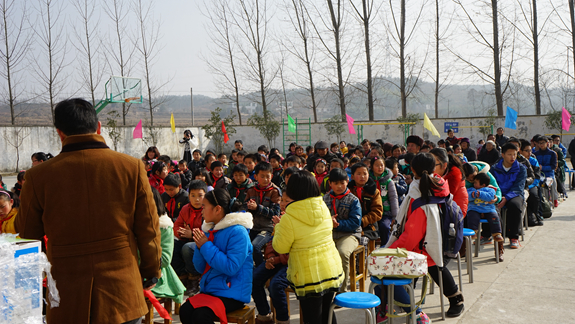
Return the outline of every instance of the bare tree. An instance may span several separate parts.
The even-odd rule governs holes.
[[[107,56],[107,61],[111,71],[117,71],[112,65],[117,66],[119,74],[113,73],[122,77],[129,76],[132,66],[132,59],[135,51],[135,47],[127,30],[129,24],[128,19],[129,9],[124,0],[106,0],[104,3],[105,7],[104,10],[113,23],[114,42],[111,44],[117,44],[117,48],[113,48],[110,52],[109,50],[110,56]],[[126,126],[126,115],[127,115],[132,104],[122,103],[122,124]]]
[[[497,116],[502,117],[504,113],[503,106],[504,96],[509,87],[513,68],[515,49],[515,28],[511,31],[504,27],[499,20],[500,9],[498,8],[499,0],[483,0],[473,3],[489,11],[488,15],[491,23],[491,28],[485,30],[481,28],[481,19],[486,18],[481,15],[477,17],[475,12],[470,10],[464,6],[460,0],[453,0],[462,11],[464,19],[470,24],[464,24],[466,31],[476,43],[486,48],[491,57],[489,68],[493,67],[493,72],[490,72],[488,68],[482,68],[477,62],[478,56],[474,56],[473,59],[464,57],[463,54],[458,53],[450,49],[453,54],[464,63],[480,78],[484,81],[491,83],[494,87],[495,102],[497,107]],[[504,59],[506,62],[505,67],[507,71],[504,81],[504,85],[502,85],[502,68]],[[493,35],[490,41],[489,34]],[[509,52],[505,50],[509,48]]]
[[[318,103],[316,97],[316,90],[314,85],[313,54],[313,48],[311,31],[309,25],[310,16],[304,0],[290,0],[286,7],[288,15],[288,18],[297,35],[299,44],[297,44],[288,37],[283,44],[287,51],[297,58],[297,60],[304,64],[307,72],[299,74],[298,68],[293,72],[297,75],[304,75],[304,79],[306,80],[307,86],[304,86],[310,95],[311,101],[311,107],[313,114],[315,123],[318,123],[317,112]]]
[[[541,116],[541,94],[539,77],[540,71],[539,44],[539,38],[547,22],[551,16],[549,14],[541,26],[542,27],[538,27],[538,19],[537,0],[530,0],[527,6],[523,1],[517,0],[517,5],[521,13],[521,17],[524,18],[516,22],[514,20],[508,19],[504,14],[503,16],[510,24],[514,26],[517,30],[526,40],[531,46],[533,50],[533,79],[536,114]]]
[[[142,0],[134,0],[134,9],[138,25],[138,38],[135,47],[141,56],[144,75],[146,101],[150,115],[150,127],[154,126],[153,114],[155,109],[159,108],[167,100],[167,96],[161,96],[159,91],[170,81],[158,82],[153,73],[152,68],[159,52],[158,43],[160,36],[160,22],[151,15],[153,3],[144,4]]]
[[[240,90],[237,69],[236,44],[234,38],[234,32],[232,28],[232,15],[228,1],[222,0],[215,0],[208,2],[204,1],[205,15],[209,21],[205,29],[210,38],[212,46],[209,50],[209,55],[203,58],[213,73],[221,78],[224,82],[216,82],[221,89],[224,98],[235,103],[237,109],[239,124],[242,125],[242,118],[240,110],[239,92]],[[228,95],[233,92],[233,96]]]
[[[39,46],[39,57],[35,58],[33,61],[39,82],[44,90],[42,96],[46,98],[50,105],[53,120],[56,102],[59,98],[67,83],[67,76],[63,73],[67,65],[66,59],[67,47],[67,37],[64,31],[64,24],[62,15],[63,11],[63,2],[58,3],[58,0],[38,0],[36,7],[38,17],[34,30]]]
[[[258,103],[262,106],[264,113],[268,107],[268,94],[272,90],[270,86],[278,72],[268,66],[268,61],[270,53],[270,38],[268,38],[270,30],[269,23],[272,15],[270,15],[271,9],[267,5],[267,0],[238,0],[238,7],[234,12],[233,18],[240,34],[246,43],[239,48],[245,58],[246,68],[246,79],[256,83],[259,88],[260,98]]]
[[[329,51],[330,55],[335,59],[337,68],[338,86],[338,94],[340,109],[342,117],[342,121],[345,121],[346,115],[346,109],[345,86],[343,75],[341,41],[343,28],[344,12],[344,7],[343,0],[336,0],[336,4],[335,8],[332,0],[327,0],[331,22],[331,31],[333,35],[335,46],[335,54],[333,51]]]
[[[566,34],[568,35],[571,45],[564,44],[567,46],[567,55],[569,60],[569,52],[571,52],[571,56],[573,61],[573,76],[567,68],[566,74],[571,77],[572,80],[575,81],[575,0],[568,0],[569,12],[569,20],[567,21],[562,15],[564,9],[560,7],[555,6],[551,1],[549,2],[553,9],[556,14],[557,19],[555,25]]]
[[[11,124],[15,125],[17,115],[15,109],[24,93],[24,88],[20,73],[26,68],[25,60],[30,48],[32,34],[28,32],[26,24],[27,18],[27,9],[25,4],[18,9],[16,5],[17,1],[2,0],[0,3],[1,34],[2,46],[0,46],[0,58],[1,62],[0,75],[6,82],[7,88],[2,90],[1,94],[5,102],[7,102],[10,108],[11,118]]]
[[[12,127],[12,130],[10,132],[5,129],[2,136],[8,145],[12,146],[16,151],[16,167],[15,172],[19,172],[19,167],[20,149],[22,146],[24,141],[30,134],[29,128],[24,125],[17,127]]]
[[[368,119],[373,122],[374,118],[374,102],[372,70],[370,35],[370,26],[372,19],[372,15],[374,11],[375,0],[361,0],[361,13],[352,0],[349,0],[357,16],[362,24],[364,37],[366,61],[367,82],[366,83],[367,87],[368,105]]]
[[[421,63],[417,63],[415,57],[415,52],[409,55],[406,51],[408,45],[415,35],[416,28],[420,22],[422,15],[425,3],[422,3],[418,10],[412,12],[416,13],[410,30],[406,32],[406,15],[407,9],[406,4],[406,0],[400,0],[399,9],[399,17],[397,17],[396,8],[391,0],[389,0],[390,20],[386,25],[387,32],[391,39],[390,49],[394,55],[399,59],[400,78],[399,85],[394,82],[389,81],[398,88],[400,92],[401,102],[401,116],[407,119],[407,100],[416,88],[423,70],[425,59],[423,59]]]
[[[102,46],[98,33],[99,20],[95,16],[96,2],[85,0],[75,0],[73,4],[79,16],[81,27],[73,26],[77,42],[72,42],[77,51],[81,53],[78,66],[81,72],[83,85],[90,95],[94,106],[96,105],[96,97],[95,93],[97,88],[102,80],[104,71],[100,63],[98,48]]]

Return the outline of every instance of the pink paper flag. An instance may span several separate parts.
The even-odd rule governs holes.
[[[135,128],[133,132],[133,139],[137,139],[138,138],[142,139],[143,138],[142,125],[142,121],[141,119]]]
[[[562,129],[568,132],[571,125],[571,115],[563,106],[562,111]]]
[[[353,126],[354,120],[352,117],[347,114],[346,113],[346,118],[348,126],[348,129],[350,134],[356,134],[356,132]]]

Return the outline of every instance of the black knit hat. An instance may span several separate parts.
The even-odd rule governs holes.
[[[406,142],[407,144],[412,143],[420,147],[423,146],[424,140],[420,137],[416,135],[412,135],[408,137],[407,138]]]

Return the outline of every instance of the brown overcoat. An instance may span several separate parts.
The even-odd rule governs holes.
[[[139,318],[147,312],[142,283],[143,278],[160,277],[161,237],[157,212],[142,160],[108,149],[101,135],[91,134],[70,136],[64,139],[62,152],[55,157],[27,171],[21,197],[21,209],[16,221],[16,227],[22,238],[42,239],[45,234],[48,238],[47,253],[61,298],[61,306],[47,310],[47,323],[109,324],[121,323]]]

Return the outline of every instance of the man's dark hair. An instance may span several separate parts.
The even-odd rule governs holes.
[[[220,159],[220,158],[225,156],[226,157],[228,156],[224,153],[219,153],[221,154],[218,154],[217,158]]]
[[[187,166],[187,161],[185,160],[181,160],[177,163],[180,165],[184,165]]]
[[[352,165],[351,169],[351,173],[352,175],[355,174],[356,171],[360,168],[365,168],[369,170],[367,166],[364,163],[360,162],[361,163],[357,163],[353,165]]]
[[[446,143],[445,140],[441,139],[436,143],[439,145],[444,145]]]
[[[256,175],[261,171],[273,173],[273,168],[270,163],[264,161],[257,163],[257,164],[254,168],[255,173],[254,174]]]
[[[170,174],[168,174],[164,180],[163,184],[175,187],[179,187],[181,184],[181,179],[179,175],[180,174],[176,174],[172,173]]]
[[[512,149],[516,151],[518,150],[518,147],[511,143],[505,143],[501,148],[501,154],[505,154],[508,150]]]
[[[238,151],[237,154],[238,156],[242,156],[244,157],[248,155],[246,151],[242,150]]]
[[[78,98],[63,100],[56,105],[54,109],[54,126],[61,131],[67,136],[96,133],[98,124],[98,119],[97,114],[92,104],[85,100]]]
[[[239,139],[237,140],[233,143],[238,143],[243,145],[243,144],[242,140]]]
[[[489,186],[491,180],[490,180],[489,176],[485,173],[479,173],[475,176],[474,180],[478,180],[481,185]]]
[[[329,173],[329,181],[332,182],[347,180],[349,180],[348,177],[348,176],[345,170],[338,168],[334,168],[336,169],[332,169]]]
[[[286,192],[289,197],[295,201],[305,200],[309,198],[321,196],[321,192],[317,181],[313,175],[309,171],[301,170],[303,171],[298,171],[292,174],[289,180],[287,187]]]
[[[248,167],[243,164],[238,164],[233,168],[232,173],[232,175],[237,172],[244,173],[246,175],[250,174],[249,173]]]
[[[201,150],[197,149],[195,149],[192,153],[192,154],[197,153],[199,153],[201,156]]]
[[[190,182],[189,189],[190,193],[193,190],[203,190],[205,194],[206,192],[207,194],[207,185],[204,181],[198,180],[193,180]]]
[[[406,153],[403,157],[405,162],[409,164],[410,164],[413,159],[416,155],[414,153],[408,152],[410,153]]]

